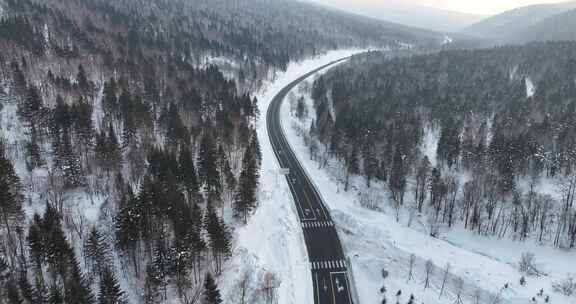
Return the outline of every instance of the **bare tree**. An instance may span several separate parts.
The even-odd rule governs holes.
[[[63,179],[54,172],[54,170],[48,170],[48,187],[47,191],[48,201],[52,206],[54,206],[59,213],[63,213],[63,206],[66,199],[66,193]]]
[[[276,303],[277,301],[277,290],[280,285],[281,282],[273,272],[267,272],[264,276],[264,284],[263,288],[265,293],[266,303],[271,304]]]
[[[456,299],[454,303],[457,304],[463,304],[462,294],[463,292],[464,283],[462,279],[463,278],[457,277],[454,282],[455,286],[456,294]]]
[[[521,254],[521,258],[519,262],[519,268],[520,272],[524,273],[531,276],[534,275],[538,276],[542,273],[541,272],[538,268],[535,262],[535,257],[534,253],[530,252],[524,252]]]
[[[379,191],[373,189],[369,189],[360,193],[359,198],[359,202],[362,206],[371,210],[377,210],[381,209],[378,206],[378,202],[382,200],[382,197]]]
[[[481,297],[481,288],[480,290],[479,288],[475,290],[474,295],[474,304],[480,304],[481,302],[480,303]]]
[[[555,246],[562,246],[562,240],[561,235],[567,230],[568,222],[572,208],[573,208],[576,195],[576,174],[571,175],[573,176],[569,176],[567,180],[562,183],[562,199],[563,203],[559,219],[558,219],[555,238],[554,243]]]
[[[414,277],[413,272],[416,258],[415,254],[411,254],[410,256],[409,263],[409,268],[408,277],[407,281],[409,282],[410,281],[415,278]]]
[[[249,278],[249,276],[248,272],[244,271],[241,275],[239,283],[240,293],[240,304],[246,304],[246,295],[248,288]]]
[[[427,289],[430,285],[430,278],[433,274],[433,267],[434,265],[431,259],[428,259],[425,264],[425,274],[424,289]]]
[[[439,298],[441,298],[444,292],[448,278],[450,273],[450,269],[451,267],[450,263],[447,263],[444,269],[442,283]]]
[[[553,289],[557,292],[569,297],[575,294],[576,294],[576,280],[570,275],[566,275],[568,276],[560,281],[556,282],[553,283]]]

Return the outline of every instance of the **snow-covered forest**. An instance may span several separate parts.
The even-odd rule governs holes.
[[[1,0],[0,5],[0,247],[0,303],[198,303],[222,303],[218,282],[235,247],[235,230],[247,223],[258,205],[262,155],[256,129],[261,114],[254,93],[278,72],[286,69],[290,62],[337,48],[370,46],[395,47],[399,41],[433,43],[434,37],[429,33],[289,1],[219,1]],[[269,274],[238,299],[245,304],[249,297],[263,302],[275,300],[274,273]]]
[[[449,51],[423,55],[376,52],[360,55],[293,92],[286,119],[295,146],[300,145],[300,158],[316,176],[334,214],[350,256],[365,256],[356,263],[363,281],[357,285],[366,288],[365,299],[409,299],[389,292],[378,294],[379,287],[368,289],[381,274],[371,269],[381,267],[392,273],[386,285],[413,291],[417,300],[440,304],[445,284],[459,286],[461,280],[467,295],[463,302],[475,303],[475,299],[506,301],[531,301],[537,303],[571,303],[574,288],[572,265],[576,235],[573,110],[575,91],[576,57],[574,42],[553,42],[483,50]],[[416,286],[432,272],[437,275],[431,291],[418,292],[401,280],[406,276]],[[459,301],[456,287],[448,297]],[[420,274],[412,274],[412,269],[422,268]],[[483,265],[483,269],[474,268],[475,264]]]
[[[483,45],[474,38],[455,33],[441,34],[368,18],[306,2],[285,0],[0,0],[0,304],[181,304],[251,303],[282,304],[312,303],[315,294],[305,234],[289,182],[269,141],[265,115],[271,99],[292,81],[325,64],[356,55],[320,72],[291,91],[280,112],[288,143],[320,194],[314,200],[322,201],[342,255],[338,259],[354,300],[364,303],[537,303],[572,304],[576,293],[576,123],[576,42],[543,42],[486,49],[458,50],[465,45]]]
[[[573,122],[576,63],[575,43],[543,43],[524,46],[472,51],[450,51],[404,58],[388,58],[389,54],[372,54],[333,71],[316,81],[312,92],[317,115],[311,132],[323,145],[312,147],[315,157],[324,158],[333,154],[346,163],[348,174],[362,174],[369,188],[373,181],[386,181],[397,208],[412,208],[417,213],[430,213],[429,234],[436,235],[441,225],[450,227],[461,222],[467,229],[484,235],[521,240],[531,240],[564,248],[574,248],[576,244],[576,212],[574,204],[575,181],[574,168],[576,163]]]

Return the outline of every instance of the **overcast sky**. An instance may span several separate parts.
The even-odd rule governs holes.
[[[380,8],[388,6],[396,6],[403,7],[415,5],[425,6],[466,13],[489,15],[499,13],[516,7],[534,4],[558,2],[563,2],[563,0],[311,0],[313,1],[344,9],[358,10],[359,9]]]

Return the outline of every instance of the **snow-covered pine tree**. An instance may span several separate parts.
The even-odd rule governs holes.
[[[220,172],[218,171],[217,162],[216,145],[213,138],[211,134],[204,134],[201,142],[200,149],[198,157],[198,174],[202,183],[205,184],[208,192],[216,192],[221,189],[220,180]]]
[[[221,296],[215,281],[210,273],[207,273],[205,278],[203,304],[218,304],[223,303]]]
[[[180,152],[179,159],[178,163],[179,165],[177,177],[179,182],[181,186],[184,190],[186,194],[189,204],[191,204],[196,201],[198,194],[199,189],[198,180],[196,169],[194,163],[190,149],[186,145]]]
[[[213,260],[215,265],[216,272],[220,273],[224,259],[230,255],[231,251],[231,234],[228,228],[221,218],[218,217],[212,205],[209,204],[207,210],[205,217],[205,226],[209,239],[209,244],[212,251]]]
[[[256,207],[257,203],[256,191],[258,186],[258,170],[257,159],[249,145],[244,154],[242,171],[239,179],[239,183],[236,195],[234,201],[234,213],[237,218],[241,218],[246,224],[248,215]]]
[[[100,280],[100,283],[98,297],[98,304],[126,304],[128,303],[118,281],[116,277],[112,271],[107,268],[103,270]]]

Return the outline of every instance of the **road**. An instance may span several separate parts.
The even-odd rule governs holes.
[[[292,150],[281,127],[280,112],[281,105],[289,91],[307,78],[321,70],[349,58],[345,58],[330,63],[314,70],[304,75],[283,88],[271,101],[267,114],[267,122],[268,134],[275,154],[281,167],[289,169],[289,173],[286,177],[288,183],[297,208],[300,221],[302,226],[309,258],[314,292],[314,304],[353,304],[350,290],[346,263],[341,244],[330,215],[321,197]]]

